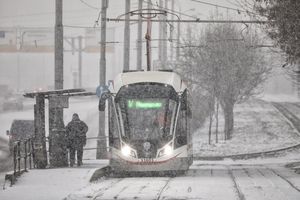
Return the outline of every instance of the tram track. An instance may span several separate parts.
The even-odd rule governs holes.
[[[227,166],[228,173],[230,177],[231,181],[232,180],[234,186],[234,190],[235,189],[239,200],[245,200],[245,196],[244,195],[239,187],[239,186],[236,181],[236,179],[232,172],[232,169],[231,168]]]
[[[105,192],[116,185],[123,180],[125,179],[123,178],[119,178],[117,179],[107,186],[103,188],[102,187],[100,191],[97,191],[97,195],[93,197],[93,199],[97,199],[102,197]]]
[[[298,135],[300,136],[300,119],[283,104],[275,102],[272,102],[272,104],[284,117],[290,121],[293,127],[298,131]],[[299,107],[300,108],[298,104],[297,107]],[[297,104],[292,104],[295,105]]]
[[[285,177],[280,174],[273,169],[269,168],[266,168],[269,170],[277,176],[283,180],[287,183],[294,189],[299,192],[300,192],[300,189],[296,186],[289,180]]]

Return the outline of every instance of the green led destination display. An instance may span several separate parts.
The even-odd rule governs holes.
[[[157,109],[162,107],[162,103],[160,102],[147,101],[133,100],[129,100],[127,101],[128,105],[128,108],[137,109]]]

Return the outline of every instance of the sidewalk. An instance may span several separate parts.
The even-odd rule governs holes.
[[[3,200],[50,200],[63,199],[71,193],[89,184],[89,180],[96,169],[106,166],[109,162],[106,160],[85,160],[83,165],[80,167],[67,168],[39,169],[33,169],[19,177],[15,185],[11,187],[9,182],[6,182],[5,186],[5,190],[3,190],[4,178],[4,174],[0,174],[1,176],[0,182],[1,186],[0,193],[0,199]]]

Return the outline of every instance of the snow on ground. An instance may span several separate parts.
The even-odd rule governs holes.
[[[83,200],[94,199],[98,200],[103,199],[129,199],[158,199],[163,200],[170,199],[204,199],[219,200],[230,199],[265,200],[269,199],[276,200],[280,200],[284,199],[297,200],[300,198],[300,175],[296,174],[291,170],[283,167],[283,163],[274,165],[274,164],[263,164],[258,160],[251,160],[251,162],[245,163],[239,161],[227,160],[225,161],[198,161],[194,163],[186,174],[176,177],[138,177],[116,178],[103,178],[94,183],[90,183],[86,186],[72,194],[68,195],[67,200],[73,200],[77,199]]]
[[[299,102],[300,99],[298,98],[296,94],[294,95],[286,95],[282,94],[278,95],[277,93],[277,95],[273,94],[275,95],[269,94],[264,94],[266,95],[262,95],[261,98],[262,99],[266,101],[273,102]]]
[[[281,113],[269,103],[261,100],[253,99],[255,100],[250,100],[245,103],[236,105],[234,111],[234,129],[233,138],[228,141],[224,141],[223,129],[224,125],[223,114],[220,112],[219,119],[219,143],[215,144],[215,126],[213,126],[212,137],[213,145],[208,145],[208,120],[205,124],[203,128],[197,131],[194,135],[194,154],[197,156],[208,156],[227,155],[236,154],[251,153],[271,150],[291,146],[300,143],[299,133],[295,130]]]
[[[293,114],[299,118],[300,118],[300,106],[299,102],[295,103],[285,102],[282,104],[284,105],[286,109],[293,113]]]
[[[36,169],[24,174],[13,187],[9,187],[9,183],[6,183],[6,190],[0,190],[0,200],[7,200],[21,199],[26,200],[39,200],[66,199],[70,200],[79,199],[140,199],[210,199],[215,200],[222,199],[237,199],[237,192],[230,173],[234,175],[236,181],[241,191],[247,199],[271,199],[276,200],[289,199],[298,200],[300,197],[300,193],[296,191],[285,181],[279,178],[273,171],[277,172],[288,179],[296,187],[300,188],[300,175],[295,174],[292,170],[282,167],[289,161],[297,161],[296,156],[300,152],[294,152],[286,156],[277,158],[242,160],[236,161],[229,159],[222,161],[195,161],[187,174],[175,178],[169,177],[146,177],[112,178],[103,178],[93,183],[89,183],[90,178],[95,169],[107,165],[108,161],[85,161],[83,167],[38,170]],[[284,194],[287,198],[282,198]]]
[[[3,200],[51,200],[62,199],[71,193],[85,186],[89,183],[90,178],[95,170],[104,166],[108,164],[107,161],[98,160],[98,161],[92,160],[94,161],[85,161],[83,167],[48,169],[39,170],[37,169],[31,170],[27,173],[25,173],[21,176],[13,187],[10,187],[8,182],[6,183],[5,190],[0,189],[0,199]],[[1,186],[3,185],[3,175],[0,180]]]

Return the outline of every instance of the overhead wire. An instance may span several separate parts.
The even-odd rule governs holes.
[[[53,14],[54,16],[55,12],[40,12],[38,13],[25,14],[13,15],[8,15],[0,16],[0,20],[1,20],[9,18],[27,17],[39,16],[44,15],[51,15]],[[91,12],[86,10],[86,9],[80,9],[76,10],[68,10],[63,12],[66,13],[70,13],[77,12],[75,13],[82,12]]]
[[[183,16],[184,16],[195,19],[199,19],[200,18],[190,15],[186,14],[182,12],[169,9],[166,8],[162,6],[160,6],[151,2],[150,3],[151,5],[159,8],[162,9],[169,11],[174,13],[179,14]],[[143,1],[143,2],[148,3],[148,1],[144,0]]]
[[[252,14],[257,15],[257,14],[246,10],[235,8],[225,6],[217,4],[215,4],[199,0],[189,0],[191,1],[202,4],[216,7],[220,8],[224,8],[224,9],[236,11],[240,14],[242,12],[249,14]]]
[[[79,0],[79,1],[88,7],[92,9],[99,10],[100,10],[100,8],[93,6],[87,3],[83,0]]]

